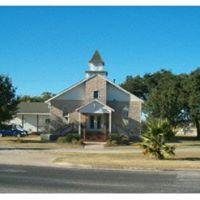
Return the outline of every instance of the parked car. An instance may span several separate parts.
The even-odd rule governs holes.
[[[12,136],[19,137],[23,137],[28,135],[28,132],[25,130],[24,130],[22,126],[14,124],[10,125],[9,125],[5,128],[7,129],[0,129],[0,136],[4,137],[5,136]]]

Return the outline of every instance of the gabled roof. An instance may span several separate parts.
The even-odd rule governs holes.
[[[96,99],[94,99],[94,100],[85,105],[78,108],[75,110],[81,113],[97,113],[95,114],[100,113],[98,114],[114,112],[114,108],[113,110],[112,108],[108,106]]]
[[[48,104],[40,102],[22,102],[18,105],[18,109],[17,114],[49,114],[50,112],[49,107],[48,109]]]
[[[104,62],[101,57],[97,49],[94,54],[93,55],[93,56],[89,62],[90,63],[94,65],[97,65],[102,64],[104,67]]]
[[[47,103],[56,98],[71,90],[76,87],[88,80],[96,76],[94,75],[92,76],[91,76],[82,80],[68,88],[60,92],[56,95],[49,99],[44,102]]]
[[[109,80],[104,78],[105,77],[101,77],[104,79],[112,85],[120,90],[134,98],[143,103],[144,101],[135,95],[122,88],[122,87],[114,83]]]
[[[133,94],[124,89],[118,85],[105,78],[101,75],[100,74],[96,74],[92,76],[91,76],[88,78],[86,78],[77,83],[66,89],[62,91],[53,97],[47,100],[46,103],[47,103],[56,98],[67,92],[83,83],[95,77],[95,76],[99,76],[103,79],[105,80],[112,85],[120,90],[134,98],[143,103],[143,100],[139,98]]]

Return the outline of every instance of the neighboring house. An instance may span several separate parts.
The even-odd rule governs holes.
[[[185,135],[190,136],[197,136],[197,130],[195,126],[193,126],[195,125],[191,123],[189,124],[185,124],[184,126],[178,127],[176,129],[176,135],[179,136]]]
[[[50,112],[49,111],[48,105],[45,103],[40,103],[38,102],[28,103],[23,102],[18,105],[18,110],[16,115],[15,118],[10,121],[10,123],[17,124],[21,125],[23,128],[29,132],[43,132],[47,130],[49,125]]]
[[[119,86],[113,82],[107,79],[107,73],[104,69],[104,64],[97,50],[89,62],[89,70],[86,71],[86,77],[81,81],[46,101],[50,109],[50,131],[55,132],[62,129],[67,126],[73,126],[74,131],[78,132],[82,136],[84,140],[88,140],[105,141],[108,135],[112,132],[116,132],[133,135],[137,137],[140,135],[141,127],[141,112],[142,100]]]

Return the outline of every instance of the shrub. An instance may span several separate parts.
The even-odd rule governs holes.
[[[42,134],[40,135],[41,139],[41,143],[42,141],[43,143],[53,141],[52,138],[53,137],[55,136],[51,136],[54,134]],[[57,138],[56,137],[56,139],[57,139]],[[54,139],[54,141],[55,141],[55,140]]]
[[[126,135],[121,135],[120,138],[120,144],[125,145],[129,145],[130,143],[129,137]]]
[[[123,134],[115,133],[113,133],[109,135],[107,142],[108,146],[123,145],[128,145],[130,144],[130,140],[128,136]]]
[[[83,141],[77,133],[70,133],[65,136],[59,137],[57,140],[58,143],[69,143],[73,144],[82,145],[83,143]]]
[[[73,139],[71,143],[75,145],[83,145],[84,143],[82,139],[76,140],[78,139]]]
[[[60,137],[57,139],[57,143],[66,143],[66,137]]]
[[[72,143],[72,140],[77,139],[75,140],[80,140],[81,139],[79,134],[77,133],[70,133],[65,136],[66,140],[66,142],[71,143]]]
[[[117,141],[115,140],[108,139],[106,142],[106,146],[117,146]]]
[[[173,132],[171,127],[168,121],[166,120],[155,119],[151,119],[147,121],[147,128],[145,132],[143,133],[142,134],[142,141],[141,146],[142,146],[144,150],[143,153],[146,154],[150,154],[156,158],[159,159],[163,159],[167,158],[172,155],[174,155],[175,146],[167,145],[166,142],[167,142],[174,136],[174,132]]]
[[[116,141],[117,144],[121,143],[120,142],[120,134],[118,133],[111,133],[108,137],[108,139],[112,141],[112,140]]]

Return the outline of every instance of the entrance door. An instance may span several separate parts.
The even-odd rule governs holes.
[[[89,130],[100,130],[102,127],[102,116],[100,115],[90,115],[89,118],[89,128],[88,126]]]
[[[100,114],[96,114],[92,115],[92,114],[88,116],[87,127],[87,129],[85,135],[86,140],[89,141],[104,142],[106,140],[105,135],[106,137],[105,133],[106,135],[104,128],[104,115]]]

